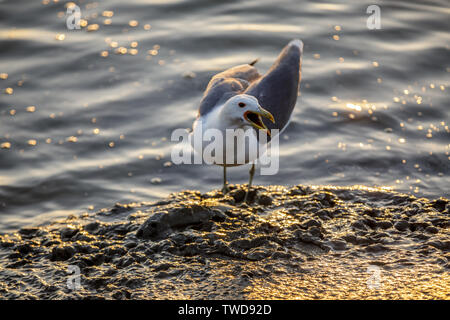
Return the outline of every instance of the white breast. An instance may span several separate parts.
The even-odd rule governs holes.
[[[194,122],[193,131],[190,135],[190,141],[193,148],[197,153],[202,154],[203,162],[210,164],[214,164],[230,166],[237,166],[252,162],[258,158],[258,150],[262,149],[266,146],[259,146],[256,130],[249,126],[238,123],[231,123],[226,120],[219,117],[220,112],[220,108],[216,108],[204,116],[200,117]]]

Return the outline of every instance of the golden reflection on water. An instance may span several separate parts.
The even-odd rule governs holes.
[[[229,24],[217,26],[217,25],[212,28],[218,29],[224,31],[235,31],[239,30],[252,31],[277,32],[290,32],[299,33],[304,32],[304,27],[298,26],[279,24],[272,24],[268,23],[264,24],[244,24],[238,23],[240,24]]]
[[[114,12],[112,11],[103,11],[102,14],[103,17],[107,17],[110,18],[114,16]]]
[[[353,101],[343,101],[334,95],[330,100],[337,103],[329,104],[331,108],[340,110],[344,112],[344,114],[349,111],[355,111],[359,113],[365,110],[371,118],[371,120],[376,121],[377,119],[373,114],[378,110],[388,110],[388,105],[384,103],[378,102],[368,102],[367,100],[363,100],[359,102]],[[347,115],[352,119],[356,119],[355,114],[351,113]],[[332,115],[336,117],[340,114],[336,111],[332,111]]]
[[[40,40],[49,39],[55,39],[55,33],[41,29],[36,28],[34,29],[16,28],[14,29],[4,30],[0,30],[0,39],[4,40],[11,39],[32,40],[33,42],[36,38]]]
[[[36,107],[34,106],[28,106],[26,109],[27,112],[32,113],[36,111]]]
[[[133,27],[137,27],[139,24],[140,23],[136,20],[133,20],[129,21],[129,26]]]
[[[347,102],[346,107],[351,109],[353,110],[360,111],[362,110],[361,106],[360,106],[356,104],[348,103]]]
[[[7,149],[11,148],[11,143],[9,142],[4,142],[0,144],[0,147],[3,149]]]

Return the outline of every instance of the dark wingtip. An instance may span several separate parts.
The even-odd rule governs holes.
[[[258,58],[254,60],[250,63],[249,64],[250,66],[254,66],[259,60],[259,58]]]

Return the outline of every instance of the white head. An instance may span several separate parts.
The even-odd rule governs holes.
[[[274,118],[271,113],[260,106],[258,101],[255,97],[245,94],[241,94],[232,97],[226,101],[221,110],[221,115],[230,122],[234,124],[239,127],[251,126],[256,129],[261,129],[266,130],[270,136],[270,133],[266,126],[263,122],[261,117],[265,117],[274,123]]]

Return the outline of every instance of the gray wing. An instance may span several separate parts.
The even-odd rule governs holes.
[[[275,119],[274,124],[264,118],[264,122],[269,129],[279,129],[281,131],[288,123],[292,112],[295,106],[298,94],[301,77],[301,61],[303,50],[303,43],[299,40],[293,40],[283,49],[275,62],[266,74],[248,87],[244,93],[256,97],[262,107],[271,112]]]
[[[199,112],[200,116],[204,115],[211,111],[215,106],[224,102],[233,96],[241,93],[249,87],[250,83],[254,81],[260,77],[260,75],[252,65],[248,64],[234,67],[215,75],[210,81],[206,89],[203,97],[200,103]]]

